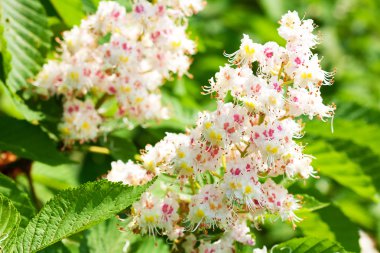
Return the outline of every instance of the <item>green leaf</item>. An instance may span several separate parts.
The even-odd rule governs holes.
[[[122,252],[128,238],[128,232],[122,232],[118,230],[118,224],[119,222],[116,217],[112,217],[112,218],[84,232],[84,236],[83,240],[80,245],[80,252],[87,253],[107,253]]]
[[[366,122],[367,123],[372,124],[376,124],[380,125],[380,121],[378,120],[380,117],[380,110],[377,109],[364,106],[357,103],[350,102],[346,101],[342,101],[338,106],[335,117],[338,118],[344,118],[345,120],[349,120],[351,121],[356,120],[361,120]]]
[[[304,220],[297,224],[299,226],[297,226],[302,232],[304,236],[312,236],[317,237],[323,239],[335,240],[335,236],[334,234],[330,229],[329,225],[321,219],[320,215],[318,213],[314,212],[298,212],[297,215]]]
[[[380,155],[380,147],[379,143],[380,137],[380,126],[373,124],[369,124],[364,121],[360,120],[354,120],[354,121],[342,119],[334,119],[333,128],[334,126],[334,133],[331,133],[330,124],[322,124],[316,121],[308,122],[306,128],[306,133],[314,136],[318,136],[323,137],[327,139],[338,139],[351,141],[357,145],[370,148],[372,151],[378,155]]]
[[[69,164],[64,164],[56,166],[51,166],[41,163],[37,162],[33,162],[31,171],[31,175],[36,194],[38,196],[38,200],[42,203],[46,203],[48,201],[56,194],[60,191],[73,187],[76,187],[80,185],[79,178],[80,170],[82,165],[73,163]]]
[[[311,237],[306,237],[302,238],[297,238],[287,241],[275,246],[273,249],[273,253],[287,252],[298,253],[322,253],[320,252],[327,253],[343,253],[347,252],[343,247],[336,242],[327,239],[323,239]]]
[[[369,211],[371,207],[365,200],[356,194],[351,191],[347,189],[341,189],[338,194],[334,197],[333,202],[344,214],[348,218],[353,222],[360,225],[362,227],[370,230],[375,228],[375,217],[373,216],[373,212]]]
[[[81,0],[67,0],[63,1],[59,0],[50,0],[55,9],[66,24],[67,26],[71,27],[75,25],[79,25],[81,21],[82,18],[84,18],[84,14],[82,11],[83,6]]]
[[[319,201],[314,197],[309,195],[303,194],[297,194],[296,197],[301,200],[302,206],[302,210],[311,212],[328,206],[330,204],[328,203],[323,203]]]
[[[359,195],[370,200],[376,200],[376,190],[370,177],[365,174],[359,165],[352,161],[345,153],[336,151],[331,145],[326,142],[314,140],[306,147],[306,152],[312,154],[317,158],[313,160],[314,167],[321,172],[320,173],[333,179],[340,184],[350,189]]]
[[[57,242],[59,243],[56,243],[47,248],[46,248],[39,252],[41,253],[73,253],[61,242]]]
[[[109,218],[128,207],[141,197],[139,196],[154,182],[138,187],[130,187],[117,183],[112,183],[105,180],[87,183],[76,188],[63,191],[55,196],[53,199],[46,203],[39,213],[33,218],[26,228],[23,234],[18,237],[17,244],[17,251],[27,253],[36,252],[65,238],[79,232],[89,228]]]
[[[53,189],[58,190],[64,190],[71,187],[75,187],[79,185],[80,164],[64,164],[56,166],[51,166],[38,162],[34,162],[32,166],[32,172],[31,170],[33,182],[42,184]]]
[[[328,143],[333,146],[337,151],[346,153],[349,158],[354,162],[359,165],[365,174],[371,177],[372,181],[378,192],[380,192],[380,155],[375,154],[370,148],[357,145],[351,141],[341,140],[333,140]]]
[[[2,195],[0,195],[0,246],[3,247],[13,240],[15,234],[16,234],[18,226],[20,222],[20,214],[9,199]]]
[[[17,210],[21,218],[20,223],[19,230],[26,227],[30,219],[35,215],[36,211],[29,197],[26,193],[19,189],[14,181],[8,177],[0,173],[0,193],[9,199],[10,199],[14,206]]]
[[[83,11],[87,14],[91,14],[96,12],[97,8],[97,7],[99,0],[81,0],[83,7]]]
[[[117,136],[111,134],[103,144],[101,145],[107,147],[110,151],[112,157],[125,161],[130,160],[128,159],[133,159],[134,157],[138,152],[138,150],[133,142],[129,139],[125,137],[121,137]]]
[[[30,109],[19,96],[10,90],[9,89],[6,85],[5,86],[1,80],[0,82],[0,111],[12,117],[19,119],[25,119],[29,121],[39,120],[42,119],[42,114],[38,112],[36,112]]]
[[[359,227],[347,218],[341,210],[333,205],[329,206],[319,210],[318,213],[323,221],[328,225],[330,229],[335,235],[336,240],[347,250],[356,252],[360,252],[359,241]]]
[[[170,251],[168,244],[165,243],[162,238],[156,238],[145,236],[146,237],[142,237],[142,239],[135,242],[131,245],[128,252],[133,253],[149,253],[156,252],[165,253],[169,253]]]
[[[5,116],[0,116],[0,150],[10,151],[16,154],[17,156],[52,165],[56,165],[64,163],[69,163],[72,162],[61,153],[57,149],[57,145],[53,140],[49,138],[47,134],[40,129],[42,128],[24,121]]]
[[[2,42],[2,51],[4,59],[4,68],[6,76],[6,85],[15,91],[28,86],[27,80],[34,77],[39,70],[44,61],[44,57],[49,49],[50,45],[51,33],[48,28],[48,23],[45,11],[39,0],[2,0],[0,3],[0,32],[2,29],[2,34],[0,34],[0,39]]]
[[[22,114],[19,111],[12,97],[10,92],[6,86],[4,85],[2,81],[0,81],[0,111],[6,113],[6,114],[19,119],[23,119],[24,118]]]

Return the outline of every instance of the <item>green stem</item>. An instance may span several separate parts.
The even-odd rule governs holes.
[[[282,72],[283,72],[284,67],[284,63],[282,61],[280,69],[278,73],[278,80],[280,80]]]
[[[106,93],[102,95],[97,102],[95,106],[96,109],[99,109],[104,102],[109,98],[112,97],[108,94]]]
[[[192,194],[196,194],[196,188],[195,181],[193,177],[190,177],[189,180],[190,185],[192,192]]]
[[[41,208],[41,205],[37,197],[34,186],[33,181],[31,174],[31,163],[30,166],[26,171],[25,171],[29,186],[30,190],[31,197],[33,202],[38,210],[42,209]]]
[[[242,158],[246,157],[248,154],[248,152],[247,151],[250,146],[251,142],[250,144],[249,142],[243,151],[241,155]]]
[[[259,115],[258,125],[260,125],[264,122],[265,116],[265,114],[261,113]]]
[[[288,80],[290,81],[287,81],[281,84],[284,86],[288,85],[293,84],[293,80]]]
[[[223,179],[223,177],[217,173],[213,171],[210,171],[210,174],[220,179]]]

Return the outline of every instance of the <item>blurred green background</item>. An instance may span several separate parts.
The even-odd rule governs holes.
[[[282,45],[286,43],[277,35],[278,21],[281,16],[289,10],[296,10],[302,17],[314,19],[323,42],[315,51],[323,58],[322,65],[326,71],[336,71],[334,86],[323,87],[323,92],[326,102],[338,104],[334,123],[334,133],[331,133],[330,124],[317,121],[308,123],[303,143],[307,145],[306,151],[315,156],[314,165],[322,178],[301,182],[285,182],[293,193],[306,193],[314,197],[322,203],[329,203],[326,207],[310,212],[305,210],[298,215],[305,219],[294,231],[290,225],[277,221],[272,224],[267,221],[260,231],[255,232],[258,246],[266,245],[271,246],[296,236],[312,236],[336,240],[350,251],[359,252],[359,230],[365,231],[379,248],[380,236],[380,207],[379,203],[380,175],[380,0],[306,0],[302,1],[272,0],[251,1],[247,0],[210,0],[205,10],[190,20],[190,34],[198,43],[198,51],[190,71],[194,78],[185,77],[168,82],[163,88],[164,99],[172,113],[172,119],[158,123],[150,123],[147,128],[137,127],[131,131],[123,129],[114,132],[105,138],[101,138],[95,145],[109,148],[111,154],[102,154],[90,151],[89,144],[76,146],[67,154],[78,163],[54,166],[36,162],[33,166],[32,174],[38,196],[42,202],[46,202],[54,194],[60,190],[99,178],[110,168],[110,162],[116,159],[130,160],[148,143],[153,144],[158,141],[168,132],[180,132],[194,124],[198,111],[215,109],[216,103],[210,97],[201,95],[202,86],[208,85],[208,80],[228,61],[223,56],[223,52],[231,53],[237,50],[243,33],[249,34],[255,42],[264,43],[268,41],[275,41]],[[60,36],[63,31],[79,23],[81,18],[96,9],[97,0],[43,0],[42,3],[49,17],[49,26],[53,34],[52,47],[58,46],[53,38]],[[41,122],[45,129],[50,129],[51,115],[54,115],[58,123],[60,110],[43,104],[38,107],[49,119]],[[103,231],[102,237],[111,241],[117,235]],[[133,248],[152,246],[152,242],[140,245],[137,241]],[[251,248],[240,247],[239,252],[252,252]],[[26,178],[19,176],[17,180],[27,186]],[[121,4],[129,5],[129,0],[119,0]],[[77,243],[74,237],[71,244]],[[52,103],[59,105],[59,100]],[[66,240],[65,245],[71,245]]]

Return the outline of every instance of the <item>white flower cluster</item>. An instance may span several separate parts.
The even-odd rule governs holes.
[[[148,211],[145,198],[134,205],[134,222],[131,226],[137,226],[143,234],[145,231],[164,233],[174,240],[172,231],[182,224],[188,229],[174,235],[181,236],[189,232],[218,228],[225,231],[220,240],[212,243],[205,241],[194,251],[194,240],[189,234],[183,246],[190,252],[233,252],[232,247],[234,240],[253,245],[255,240],[250,236],[247,221],[259,222],[264,215],[271,214],[293,223],[300,220],[295,214],[302,204],[280,184],[276,183],[274,177],[281,176],[294,180],[308,178],[316,173],[311,165],[312,157],[303,153],[304,147],[295,140],[302,137],[302,125],[298,116],[305,115],[312,119],[315,115],[321,119],[333,116],[334,106],[323,105],[320,90],[320,86],[330,84],[331,75],[322,70],[317,56],[310,50],[317,44],[317,37],[312,33],[314,28],[312,20],[300,20],[296,12],[289,12],[281,18],[279,33],[287,42],[285,49],[272,41],[262,45],[254,43],[246,34],[242,39],[240,49],[229,56],[231,63],[221,68],[206,90],[218,99],[217,111],[200,113],[196,127],[185,134],[169,134],[154,146],[148,146],[141,156],[141,164],[125,166],[125,171],[133,171],[135,166],[146,169],[149,176],[165,173],[176,177],[183,190],[191,187],[192,193],[190,197],[165,197],[163,201],[156,200],[151,210],[154,215]],[[179,216],[172,216],[167,223],[161,205],[168,202],[174,211],[181,207],[178,211]],[[211,174],[216,182],[201,186],[197,180]],[[113,181],[125,181],[122,177],[114,178],[114,165],[108,177]],[[227,94],[233,97],[233,103],[225,102]],[[174,224],[170,229],[167,224]],[[144,212],[149,212],[148,218]]]
[[[64,101],[64,111],[63,122],[60,127],[66,142],[70,143],[76,140],[87,141],[96,138],[100,131],[107,131],[102,125],[106,118],[97,110],[105,98],[109,99],[114,98],[117,108],[111,118],[125,118],[140,123],[153,119],[167,118],[168,111],[161,104],[161,96],[158,89],[172,74],[185,75],[191,62],[190,56],[195,53],[196,44],[186,36],[187,18],[201,10],[204,6],[204,2],[200,0],[159,0],[152,3],[146,0],[135,0],[131,11],[127,13],[124,7],[115,2],[109,1],[100,2],[97,12],[83,20],[80,25],[63,33],[63,39],[60,43],[61,47],[61,53],[58,59],[48,61],[36,78],[34,85],[41,87],[40,92],[46,95],[63,95]],[[93,98],[86,100],[85,96]]]

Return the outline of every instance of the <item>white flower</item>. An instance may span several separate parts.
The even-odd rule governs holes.
[[[249,156],[242,158],[236,158],[232,161],[230,157],[227,165],[226,172],[224,175],[224,180],[223,187],[226,193],[226,196],[231,200],[241,204],[245,204],[248,208],[252,210],[256,208],[260,204],[262,196],[261,185],[258,179],[256,166],[258,167],[262,164],[254,164],[259,161],[254,160]]]
[[[235,251],[232,244],[234,242],[230,241],[226,241],[222,239],[212,243],[210,242],[202,242],[199,247],[199,253],[214,253],[218,252],[223,253],[234,253]]]
[[[239,50],[234,53],[230,54],[226,54],[226,56],[230,58],[230,62],[238,65],[240,64],[244,65],[246,64],[250,64],[256,61],[260,61],[260,57],[262,54],[262,45],[253,42],[248,35],[244,34],[241,43]]]
[[[171,238],[175,239],[183,234],[183,229],[177,226],[177,223],[179,219],[178,211],[179,205],[176,199],[172,196],[167,196],[162,199],[155,196],[149,192],[145,192],[141,197],[140,201],[133,204],[133,211],[132,215],[136,226],[140,228],[143,234],[147,233],[151,235],[154,235],[160,232],[160,230],[166,234],[170,235]]]
[[[97,12],[83,20],[81,24],[63,33],[63,38],[61,42],[61,53],[59,58],[48,62],[37,76],[34,84],[40,87],[38,91],[45,95],[62,95],[68,99],[81,98],[88,94],[107,99],[116,98],[118,108],[114,115],[106,115],[111,118],[124,118],[131,122],[142,124],[150,120],[168,119],[168,111],[161,103],[160,87],[175,74],[179,76],[187,74],[191,61],[190,56],[196,53],[196,44],[187,36],[187,17],[201,10],[204,5],[202,1],[164,0],[151,3],[146,0],[136,0],[132,5],[132,10],[128,13],[125,8],[114,1],[101,1]],[[77,139],[83,141],[89,139]]]
[[[214,185],[205,185],[198,194],[193,196],[190,203],[189,207],[189,211],[188,218],[194,229],[197,229],[199,226],[208,228],[216,226],[226,226],[230,221],[232,217],[231,211],[224,198],[224,195],[221,189]]]
[[[280,185],[277,185],[273,180],[269,179],[263,184],[263,192],[266,197],[265,201],[263,205],[266,209],[273,213],[278,213],[283,220],[288,220],[292,222],[296,222],[302,220],[294,214],[294,211],[300,208],[300,204],[299,204],[297,199],[295,199],[293,195],[289,194],[287,190]]]
[[[318,42],[312,33],[314,28],[312,20],[301,20],[296,12],[289,12],[281,19],[280,35],[288,41],[284,48],[271,41],[263,45],[256,44],[245,34],[238,51],[230,56],[230,63],[222,67],[204,90],[218,99],[216,111],[200,113],[195,127],[187,131],[187,134],[169,134],[154,146],[148,145],[141,154],[141,165],[129,163],[129,168],[111,171],[108,178],[125,178],[131,169],[135,171],[134,178],[144,175],[143,168],[153,174],[168,173],[174,181],[173,185],[179,184],[180,198],[166,197],[160,199],[149,193],[144,194],[140,202],[134,205],[134,227],[140,229],[142,233],[164,233],[172,241],[184,236],[184,228],[178,225],[180,220],[187,223],[191,232],[219,228],[225,232],[215,240],[202,239],[197,249],[196,236],[190,235],[182,245],[186,252],[233,252],[233,243],[237,241],[251,245],[255,244],[250,229],[247,225],[248,220],[256,222],[267,214],[272,214],[284,221],[295,223],[302,220],[294,214],[302,207],[298,200],[281,185],[276,183],[272,178],[279,177],[286,177],[293,180],[317,177],[311,164],[313,157],[303,153],[304,147],[295,140],[303,137],[303,122],[296,118],[305,115],[312,119],[315,115],[323,119],[333,116],[335,107],[323,105],[320,89],[322,84],[329,84],[331,76],[321,68],[318,57],[310,49]],[[149,97],[147,93],[140,91],[140,79],[132,81],[132,76],[121,87],[131,87],[143,97],[141,103]],[[158,65],[167,56],[165,52],[153,62],[148,62],[146,66],[156,65],[158,73],[165,70]],[[179,15],[179,0],[165,0],[167,6],[176,6],[170,15]],[[155,11],[150,13],[145,22],[154,16],[154,12],[165,13],[166,9],[161,10],[159,5]],[[155,33],[153,43],[158,43],[164,35]],[[141,6],[138,12],[146,12],[152,5]],[[267,251],[266,247],[252,251],[258,253]],[[173,189],[161,182],[167,192]],[[130,103],[138,113],[137,103]],[[228,95],[232,95],[232,102],[227,102]],[[138,95],[132,95],[128,101],[132,101]]]
[[[239,219],[238,221],[233,224],[230,230],[227,230],[226,235],[225,233],[224,238],[231,238],[233,242],[234,241],[237,241],[241,243],[249,245],[253,245],[255,244],[255,240],[253,239],[251,234],[250,229],[247,225],[247,221],[245,216],[244,218]]]
[[[63,116],[64,122],[59,125],[59,128],[63,134],[63,137],[66,143],[70,143],[76,140],[80,140],[87,141],[95,139],[99,133],[99,127],[102,122],[102,118],[100,117],[93,104],[91,100],[86,100],[85,102],[75,99],[71,99],[64,102],[64,109]]]
[[[334,111],[335,107],[323,104],[323,101],[319,90],[308,91],[307,89],[301,88],[296,89],[294,88],[288,88],[288,99],[287,101],[289,114],[296,117],[302,115],[307,115],[311,120],[314,116],[318,116],[321,118],[329,118],[333,116]]]
[[[123,163],[121,160],[114,162],[111,163],[112,168],[110,172],[108,173],[107,178],[109,181],[116,182],[122,182],[123,184],[132,185],[140,185],[144,184],[152,179],[152,176],[148,174],[146,170],[142,168],[142,166],[138,164],[133,163],[132,161],[128,161],[127,163]]]

